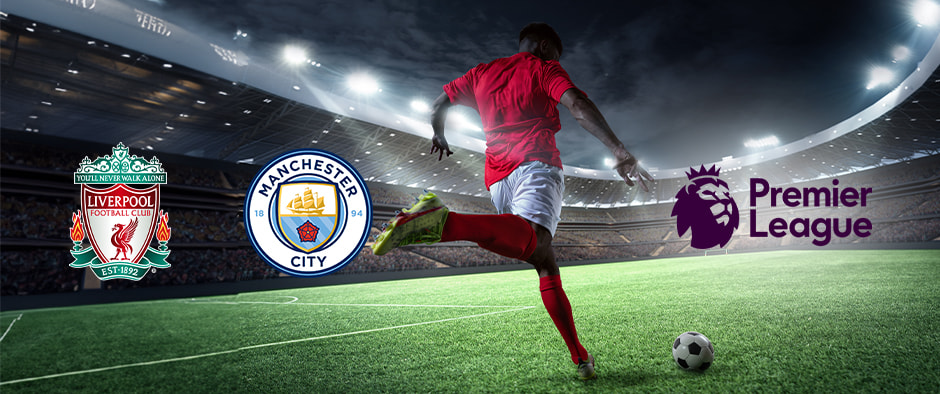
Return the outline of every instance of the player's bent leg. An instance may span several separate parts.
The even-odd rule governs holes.
[[[461,240],[474,242],[481,247],[502,256],[520,260],[527,260],[536,248],[536,234],[527,221],[515,215],[509,214],[492,215],[464,214],[449,212],[447,220],[441,238],[441,242],[456,241]]]
[[[536,233],[526,220],[512,214],[490,215],[462,214],[451,212],[434,193],[428,192],[418,198],[413,206],[403,210],[387,224],[372,246],[373,254],[382,255],[397,247],[417,243],[424,243],[428,244],[461,240],[474,242],[483,248],[506,257],[522,260],[528,259],[536,247]]]

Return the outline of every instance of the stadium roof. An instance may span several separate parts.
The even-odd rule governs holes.
[[[383,108],[382,104],[326,92],[283,66],[262,63],[190,33],[178,26],[116,2],[56,2],[52,9],[37,2],[6,1],[3,6],[2,43],[2,112],[0,120],[5,131],[31,132],[111,144],[121,141],[134,148],[259,165],[292,148],[316,148],[334,152],[352,162],[368,181],[427,188],[471,195],[483,195],[483,142],[471,136],[449,138],[460,149],[444,163],[425,154],[431,130],[426,121]],[[722,177],[742,189],[750,176],[759,176],[780,184],[838,175],[909,158],[938,153],[940,132],[940,44],[935,43],[916,71],[873,106],[836,125],[789,144],[741,157],[730,157],[716,163],[722,170]],[[670,200],[686,180],[683,168],[653,170],[658,181],[650,194],[626,187],[612,171],[567,167],[567,206],[614,206]]]

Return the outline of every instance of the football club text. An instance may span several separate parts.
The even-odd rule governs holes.
[[[288,178],[298,173],[314,175],[333,180],[345,191],[347,198],[352,196],[358,193],[357,187],[354,183],[353,179],[349,177],[347,172],[331,163],[326,163],[322,160],[304,159],[293,159],[274,168],[274,172],[267,174],[267,182],[261,185],[256,191],[267,198],[269,192],[276,189],[276,185],[283,179]]]

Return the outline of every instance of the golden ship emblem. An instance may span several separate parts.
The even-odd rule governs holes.
[[[294,198],[285,207],[295,214],[314,215],[321,215],[325,208],[324,197],[318,195],[318,193],[312,192],[309,188],[305,188],[303,194],[296,194]]]

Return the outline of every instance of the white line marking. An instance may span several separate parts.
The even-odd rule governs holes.
[[[361,334],[418,326],[479,317],[524,310],[534,308],[536,306],[527,306],[519,308],[508,310],[490,312],[466,316],[457,317],[425,322],[414,323],[396,326],[365,330],[285,341],[239,347],[235,349],[168,359],[143,362],[106,367],[61,373],[15,380],[0,382],[0,386],[4,385],[76,375],[126,368],[159,364],[196,359],[201,358],[233,353],[241,351],[281,345],[326,339]]]
[[[22,315],[22,312],[17,318],[13,320],[9,326],[0,338],[0,341],[2,341],[10,330],[11,330],[15,322],[19,321],[21,319]]]
[[[440,308],[518,308],[518,305],[428,305],[406,304],[353,304],[331,303],[304,303],[291,301],[287,302],[253,301],[206,301],[191,299],[182,302],[192,304],[224,304],[228,305],[247,304],[294,305],[321,306],[343,306],[366,307],[417,307]]]

